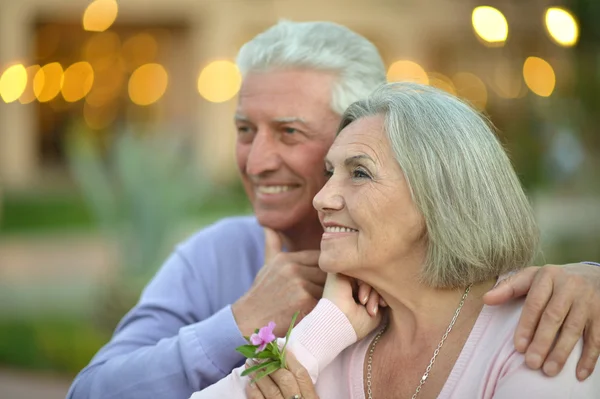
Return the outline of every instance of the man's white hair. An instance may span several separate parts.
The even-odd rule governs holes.
[[[317,71],[332,72],[338,75],[338,79],[334,84],[331,102],[332,110],[341,115],[350,104],[369,95],[378,87],[386,82],[386,72],[384,64],[378,51],[372,43],[362,36],[343,26],[329,22],[294,22],[283,20],[243,45],[238,54],[236,62],[244,78],[250,72],[266,71],[276,69],[289,69],[300,68],[313,69]]]

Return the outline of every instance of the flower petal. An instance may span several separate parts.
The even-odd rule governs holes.
[[[253,345],[259,345],[263,344],[264,341],[263,340],[260,336],[259,334],[252,334],[250,337],[250,341],[252,344]]]

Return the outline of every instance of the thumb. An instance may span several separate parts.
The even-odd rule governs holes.
[[[269,228],[265,227],[264,229],[265,237],[265,264],[269,262],[276,255],[282,251],[283,246],[281,236],[275,231]]]
[[[538,267],[529,267],[503,280],[491,290],[486,293],[483,297],[484,303],[492,306],[504,303],[511,299],[520,297],[527,294],[532,284],[538,270]]]

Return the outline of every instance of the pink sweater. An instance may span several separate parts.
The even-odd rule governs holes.
[[[575,376],[576,366],[582,350],[582,341],[580,340],[561,373],[553,378],[546,377],[542,372],[530,370],[524,363],[524,356],[516,351],[513,345],[513,335],[521,313],[523,301],[514,301],[508,304],[496,307],[484,306],[438,398],[442,399],[489,398],[501,399],[600,398],[600,370],[583,382],[578,382]],[[322,299],[313,311],[294,328],[288,348],[292,351],[311,375],[320,399],[364,399],[363,368],[367,350],[377,330],[359,342],[350,323],[343,313],[330,301]],[[193,393],[191,399],[238,399],[246,398],[244,390],[249,378],[239,376],[245,367],[240,367],[222,380],[200,392]]]

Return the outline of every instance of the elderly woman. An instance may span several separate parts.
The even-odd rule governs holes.
[[[280,370],[250,386],[247,377],[240,377],[241,369],[206,390],[195,394],[192,398],[302,398],[306,399],[379,398],[593,398],[600,392],[600,373],[596,373],[582,383],[576,379],[575,370],[582,343],[570,356],[561,374],[553,379],[528,368],[512,341],[524,301],[520,300],[496,307],[484,306],[482,296],[508,273],[529,265],[537,250],[538,232],[529,203],[506,154],[487,121],[465,103],[440,90],[416,84],[404,83],[384,86],[367,99],[351,105],[343,116],[340,132],[326,159],[327,183],[314,199],[324,229],[319,264],[329,275],[323,298],[314,310],[295,327],[290,342],[289,371]],[[388,304],[384,312],[377,312],[379,302]],[[364,282],[357,291],[354,281]]]

